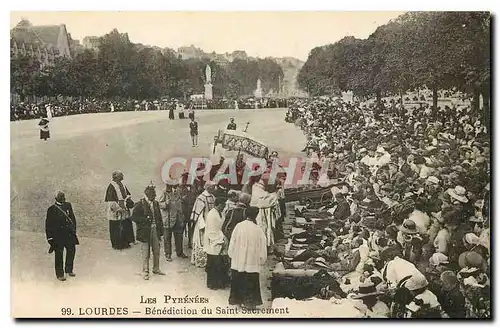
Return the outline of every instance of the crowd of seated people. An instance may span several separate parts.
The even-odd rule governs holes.
[[[287,298],[277,298],[276,305],[303,308],[307,305],[326,311],[322,304],[328,304],[331,316],[342,316],[341,303],[346,302],[361,317],[432,318],[491,318],[489,181],[490,177],[490,135],[481,121],[481,113],[474,111],[468,103],[440,106],[435,109],[424,103],[413,106],[404,106],[396,99],[385,99],[380,103],[367,103],[345,102],[338,98],[315,98],[307,100],[300,99],[289,106],[288,117],[295,117],[295,123],[303,129],[308,141],[306,148],[319,159],[330,158],[335,175],[343,184],[332,187],[333,201],[318,209],[296,206],[297,220],[305,224],[306,229],[290,238],[291,246],[282,258],[284,269],[317,269],[320,276],[328,271],[338,284],[329,284],[313,289],[314,301],[310,303]],[[307,225],[312,218],[322,218],[321,224]]]

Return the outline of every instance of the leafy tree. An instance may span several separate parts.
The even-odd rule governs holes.
[[[38,73],[40,69],[40,64],[38,61],[31,58],[27,56],[16,56],[11,58],[11,79],[10,86],[11,92],[16,93],[20,96],[23,102],[27,95],[33,94],[37,78]]]
[[[256,86],[257,79],[261,79],[264,91],[277,90],[283,75],[281,68],[273,59],[237,60],[227,65],[220,65],[208,59],[191,59],[183,60],[168,49],[161,51],[160,49],[131,43],[127,34],[114,29],[109,33],[99,38],[98,51],[88,50],[79,51],[72,59],[58,58],[41,72],[38,65],[27,58],[17,58],[12,60],[12,91],[24,95],[30,94],[55,96],[59,95],[103,99],[123,98],[144,99],[156,99],[162,97],[186,97],[194,93],[204,93],[205,67],[210,64],[213,74],[214,96],[230,98],[252,95]]]
[[[400,16],[396,19],[379,27],[365,40],[347,37],[333,44],[313,49],[298,76],[299,86],[313,95],[333,94],[334,90],[352,90],[358,95],[365,96],[375,94],[379,101],[383,93],[402,94],[409,90],[422,87],[429,87],[433,92],[433,105],[437,108],[438,90],[457,88],[472,95],[474,109],[479,108],[479,94],[483,95],[485,108],[489,108],[490,88],[490,14],[483,12],[412,12]],[[484,115],[489,116],[489,112]]]

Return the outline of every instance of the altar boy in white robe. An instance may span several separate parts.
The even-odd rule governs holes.
[[[228,254],[231,259],[231,288],[229,298],[229,305],[238,305],[247,308],[254,308],[262,303],[260,287],[260,271],[267,258],[266,248],[266,238],[261,228],[256,223],[256,218],[260,209],[253,207],[249,207],[246,211],[246,220],[237,224],[233,232],[229,245]]]
[[[207,280],[207,287],[210,289],[222,289],[226,287],[229,281],[228,272],[227,248],[228,244],[222,231],[223,218],[222,211],[225,206],[225,199],[220,197],[215,199],[214,208],[210,210],[206,218],[206,224],[204,238],[204,249],[207,254],[207,262],[206,266]]]

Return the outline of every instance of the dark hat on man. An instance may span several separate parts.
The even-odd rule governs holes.
[[[376,296],[384,294],[382,293],[384,292],[377,291],[375,284],[370,280],[366,280],[365,282],[359,285],[358,292],[351,296],[351,298],[356,299],[360,299],[371,296]]]
[[[396,257],[402,257],[402,251],[399,245],[395,244],[395,245],[390,246],[382,251],[380,254],[380,258],[385,262],[393,260]]]
[[[418,234],[419,232],[415,223],[413,220],[408,219],[404,221],[400,229],[401,232],[409,234]]]

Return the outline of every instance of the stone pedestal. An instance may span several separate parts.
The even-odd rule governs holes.
[[[212,87],[214,86],[210,83],[207,83],[204,85],[205,89],[205,93],[204,95],[206,100],[212,100],[213,98]]]
[[[259,99],[263,97],[263,93],[262,89],[259,88],[255,90],[254,95],[255,97]]]

